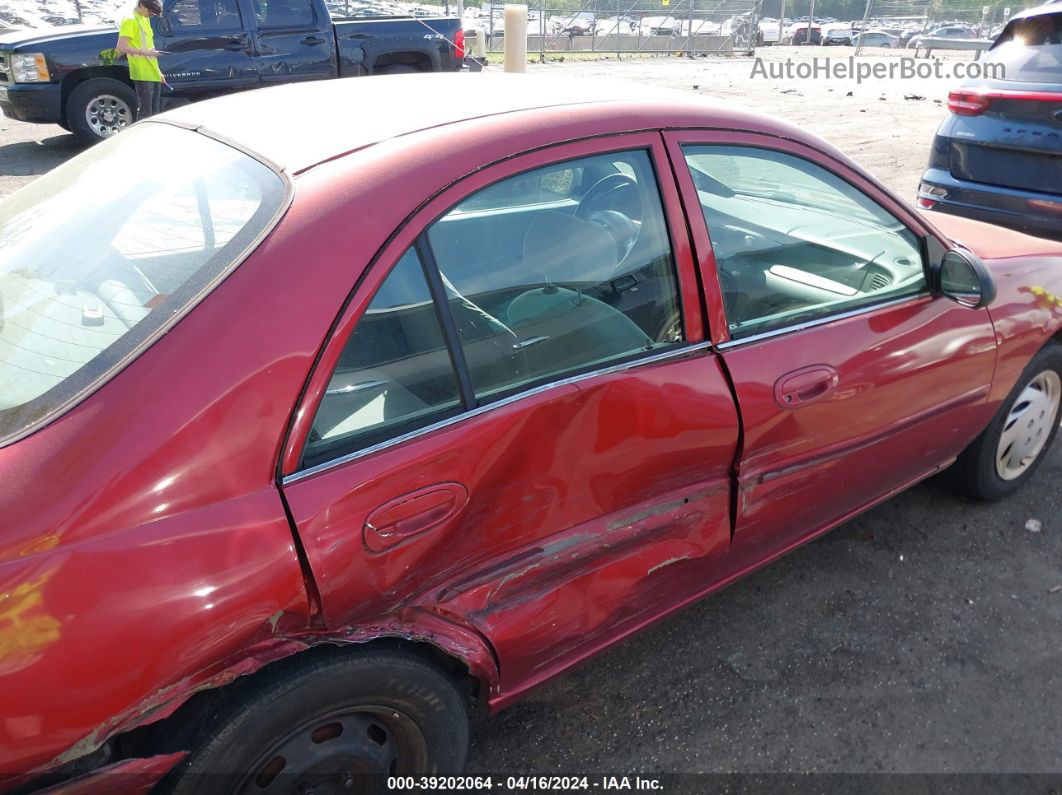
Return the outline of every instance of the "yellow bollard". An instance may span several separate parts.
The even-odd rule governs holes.
[[[527,5],[506,4],[504,8],[504,71],[522,73],[526,71],[527,52]]]

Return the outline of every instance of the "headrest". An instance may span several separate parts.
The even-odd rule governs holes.
[[[614,238],[598,224],[558,211],[551,210],[538,214],[528,228],[523,240],[523,262],[527,269],[541,275],[554,284],[596,285],[611,279],[618,263],[618,250]]]

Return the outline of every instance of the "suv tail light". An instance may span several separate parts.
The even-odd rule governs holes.
[[[988,94],[972,90],[956,89],[949,92],[948,99],[948,108],[953,114],[964,116],[976,116],[981,114],[991,105],[991,98]]]
[[[948,109],[956,115],[969,116],[977,116],[986,111],[994,100],[1012,100],[1039,102],[1051,102],[1062,103],[1062,92],[1033,91],[966,89],[955,89],[949,92],[948,101]]]
[[[463,59],[465,56],[465,34],[463,28],[458,28],[454,38],[455,56],[459,59]]]

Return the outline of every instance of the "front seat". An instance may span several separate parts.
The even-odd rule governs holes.
[[[546,375],[645,349],[653,344],[641,328],[620,311],[583,292],[610,281],[617,266],[617,247],[612,236],[597,224],[557,211],[547,211],[537,216],[528,227],[523,243],[523,262],[525,270],[539,275],[547,284],[522,293],[511,302],[506,313],[507,326],[520,338],[519,344],[528,352],[528,365],[536,375]]]

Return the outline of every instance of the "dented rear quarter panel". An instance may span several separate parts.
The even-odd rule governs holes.
[[[308,186],[296,188],[297,201],[266,241],[191,313],[96,393],[47,426],[0,451],[0,779],[45,769],[91,751],[114,733],[165,715],[199,687],[214,687],[304,646],[291,640],[308,631],[311,605],[276,481],[276,464],[289,416],[315,355],[352,284],[349,261],[333,256],[338,245],[356,257],[365,241],[375,246],[381,228],[353,222],[336,229],[327,196]],[[363,222],[371,225],[379,216],[366,212]],[[304,257],[293,267],[292,250]]]

